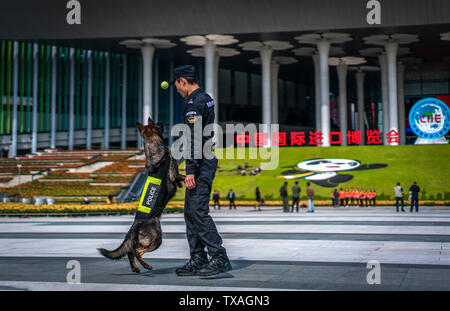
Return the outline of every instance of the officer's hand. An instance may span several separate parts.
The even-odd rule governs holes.
[[[186,175],[185,180],[186,187],[187,189],[191,189],[195,188],[196,184],[195,186],[195,175],[193,174],[189,174],[191,175]]]

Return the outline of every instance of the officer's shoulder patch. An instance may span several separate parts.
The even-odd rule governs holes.
[[[212,100],[207,102],[206,101],[206,106],[209,108],[213,106],[214,106],[214,101]]]
[[[195,122],[196,117],[197,113],[196,111],[190,111],[186,114],[187,120],[190,124],[194,124]]]

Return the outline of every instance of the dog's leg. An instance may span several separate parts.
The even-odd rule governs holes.
[[[132,272],[139,273],[140,273],[140,269],[137,266],[134,260],[135,259],[135,255],[134,252],[130,252],[126,255],[128,255],[128,257],[132,271]]]
[[[177,161],[172,157],[170,158],[169,171],[169,180],[173,183],[179,183],[181,186],[181,182],[185,180],[185,176],[180,174],[179,175],[178,165]]]
[[[143,260],[142,256],[145,252],[152,251],[154,250],[154,246],[153,248],[150,248],[150,250],[142,251],[144,250],[137,250],[136,253],[136,257],[140,263],[144,268],[148,270],[152,270],[152,266],[147,263]]]
[[[185,178],[185,175],[183,175],[179,174],[176,179],[176,183],[179,188],[182,188],[183,187],[182,182],[184,182]]]

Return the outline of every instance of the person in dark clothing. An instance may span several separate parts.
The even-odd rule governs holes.
[[[315,192],[313,188],[311,187],[310,182],[307,182],[307,186],[306,193],[307,193],[308,205],[309,207],[307,212],[314,212],[314,206],[313,202],[315,194]]]
[[[280,196],[282,197],[283,205],[283,212],[289,212],[289,208],[288,195],[287,187],[288,183],[286,182],[285,181],[283,185],[280,189]]]
[[[411,193],[411,203],[410,212],[413,212],[413,206],[415,206],[415,211],[418,212],[419,206],[419,196],[420,188],[415,181],[412,186],[411,186],[409,190]]]
[[[333,189],[335,190],[332,193],[333,203],[332,203],[334,208],[338,208],[339,206],[339,193],[337,189]]]
[[[256,199],[257,205],[255,207],[255,211],[258,207],[258,211],[261,211],[261,199],[262,201],[261,194],[259,188],[260,187],[256,187],[256,191],[255,196],[256,194]]]
[[[229,208],[231,211],[232,207],[235,209],[236,209],[235,198],[235,193],[231,190],[233,189],[230,189],[228,194],[228,198],[230,203]]]
[[[216,189],[213,194],[214,208],[215,209],[216,209],[216,205],[218,206],[218,210],[220,210],[220,195],[218,191]]]
[[[301,189],[298,185],[298,181],[296,181],[294,186],[292,188],[292,203],[291,212],[293,212],[295,206],[297,213],[299,210],[299,201]]]
[[[212,218],[209,214],[209,203],[212,185],[218,163],[217,158],[214,154],[212,140],[214,136],[213,132],[209,135],[202,135],[206,126],[214,123],[214,100],[199,87],[196,76],[194,66],[186,65],[174,69],[174,80],[170,83],[175,86],[179,94],[185,98],[183,115],[185,124],[189,127],[191,133],[185,133],[186,139],[190,144],[189,157],[185,159],[186,163],[186,175],[185,182],[186,186],[184,214],[186,225],[186,233],[190,250],[190,259],[184,266],[176,269],[176,274],[180,276],[190,276],[194,275],[209,276],[233,270],[225,249],[222,245],[223,241]],[[194,130],[194,124],[196,129],[200,126],[201,132],[199,136]],[[207,251],[211,258],[208,262]],[[199,144],[202,148],[193,148]]]

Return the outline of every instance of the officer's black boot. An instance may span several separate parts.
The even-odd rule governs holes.
[[[197,271],[197,275],[202,276],[210,276],[218,274],[224,272],[231,271],[232,267],[230,262],[228,258],[225,254],[220,253],[212,257],[212,258],[208,264],[206,265],[201,269]]]
[[[195,254],[191,256],[190,260],[182,267],[176,269],[176,274],[179,276],[193,276],[197,275],[197,271],[201,269],[203,267],[208,264],[208,261],[206,253],[198,253],[200,254]]]

